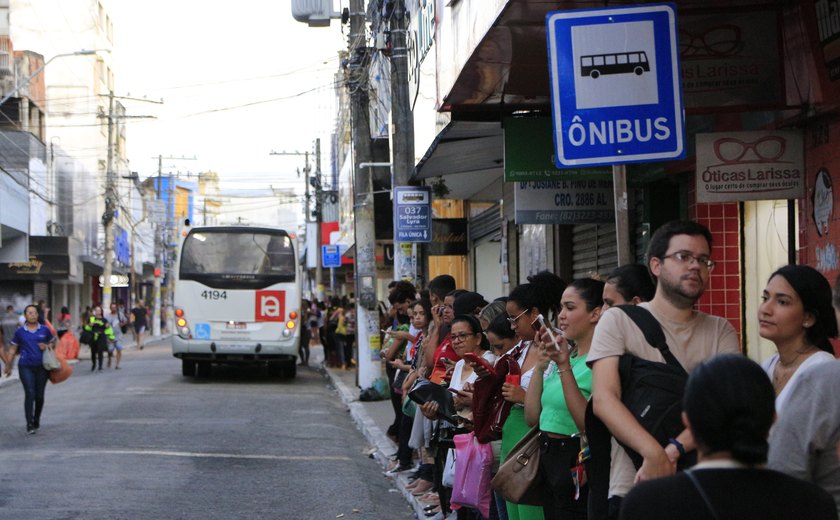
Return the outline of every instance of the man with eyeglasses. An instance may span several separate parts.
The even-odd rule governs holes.
[[[609,484],[609,518],[618,518],[621,499],[637,481],[652,479],[675,473],[678,459],[695,448],[693,440],[685,430],[663,447],[644,429],[621,401],[620,356],[627,353],[646,360],[664,362],[661,352],[649,344],[638,326],[621,309],[609,309],[602,315],[596,328],[587,362],[591,365],[593,373],[593,411],[614,436],[612,443]],[[738,338],[732,325],[723,318],[708,315],[695,310],[694,306],[706,290],[715,263],[711,258],[712,236],[708,229],[700,224],[688,221],[671,221],[658,228],[651,238],[646,256],[650,273],[658,285],[652,301],[640,305],[650,311],[662,327],[669,349],[688,373],[705,359],[724,352],[740,352]],[[643,456],[643,462],[638,471],[617,439]]]

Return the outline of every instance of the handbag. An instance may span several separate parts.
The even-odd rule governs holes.
[[[72,375],[73,371],[73,367],[62,357],[56,356],[60,364],[60,369],[49,371],[49,379],[53,384],[57,384],[66,380]]]
[[[79,343],[89,345],[93,344],[93,335],[92,331],[86,329],[82,329],[79,339]]]
[[[453,424],[457,424],[462,420],[456,417],[457,413],[455,409],[452,396],[445,386],[433,383],[425,379],[418,379],[413,385],[408,394],[409,398],[416,403],[422,405],[429,401],[435,401],[438,405],[437,417]]]
[[[483,518],[489,518],[490,512],[491,489],[490,485],[493,462],[492,447],[488,444],[479,443],[474,434],[472,432],[454,436],[456,455],[455,472],[450,503],[479,510]]]
[[[473,414],[474,431],[479,442],[485,443],[500,439],[502,435],[502,428],[511,410],[513,403],[504,399],[502,395],[502,386],[505,382],[507,375],[518,375],[521,371],[516,359],[520,353],[517,351],[511,354],[505,354],[497,360],[493,373],[475,381],[473,385],[473,402],[472,406]]]
[[[539,459],[540,455],[540,444],[539,429],[536,425],[515,445],[509,453],[491,482],[492,488],[506,501],[518,504],[542,505],[545,490],[544,477],[540,469]]]
[[[49,371],[57,370],[61,368],[61,365],[57,358],[55,353],[52,347],[47,347],[42,354],[42,363],[44,368]]]

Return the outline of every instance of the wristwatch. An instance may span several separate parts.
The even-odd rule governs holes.
[[[676,447],[679,453],[680,457],[682,457],[686,455],[686,451],[684,445],[674,437],[668,439],[668,442]]]

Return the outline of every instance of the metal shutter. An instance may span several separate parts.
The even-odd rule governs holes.
[[[496,204],[470,219],[468,225],[468,233],[470,241],[474,244],[480,241],[489,240],[498,241],[501,237],[501,229],[502,219],[500,211],[500,204]]]
[[[597,273],[604,276],[617,266],[616,226],[613,222],[608,224],[583,224],[574,226],[572,232],[573,249],[572,253],[573,273],[574,279],[590,277]]]

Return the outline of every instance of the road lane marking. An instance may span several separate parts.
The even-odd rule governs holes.
[[[351,461],[349,456],[292,456],[220,453],[211,453],[176,451],[158,450],[135,450],[109,449],[83,450],[74,451],[56,450],[37,450],[37,456],[63,456],[68,457],[98,455],[127,455],[187,458],[230,459],[253,460],[292,461]],[[6,458],[14,452],[6,451],[0,454],[0,459]],[[21,453],[30,456],[35,455],[31,449]]]

